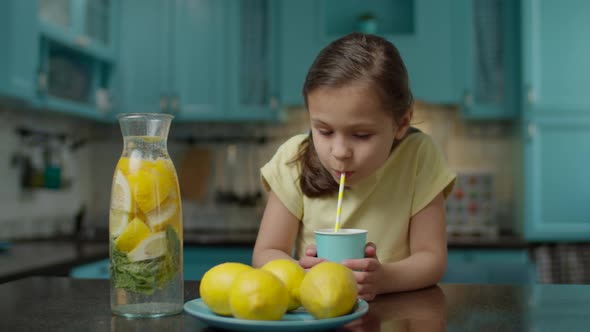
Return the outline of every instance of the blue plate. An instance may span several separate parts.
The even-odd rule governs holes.
[[[361,299],[358,299],[353,311],[347,315],[331,318],[318,320],[301,308],[294,311],[286,313],[280,321],[243,320],[232,317],[227,317],[218,315],[209,310],[208,306],[199,298],[185,303],[184,310],[188,313],[200,319],[210,326],[229,330],[250,331],[299,331],[329,329],[335,328],[346,324],[358,318],[367,313],[369,306],[367,302]]]

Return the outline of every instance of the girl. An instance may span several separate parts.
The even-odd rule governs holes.
[[[359,228],[368,230],[368,242],[363,259],[347,260],[341,262],[354,271],[361,299],[371,300],[378,294],[418,289],[436,284],[445,273],[447,256],[444,199],[451,190],[455,176],[446,166],[443,156],[430,137],[410,127],[413,111],[413,99],[405,66],[395,46],[383,38],[372,35],[353,33],[333,42],[320,52],[308,72],[303,89],[311,130],[309,134],[292,137],[280,147],[272,159],[260,171],[269,196],[254,249],[252,265],[259,267],[271,260],[294,256],[304,268],[309,268],[323,260],[316,257],[314,230],[333,227],[337,202],[338,183],[342,172],[346,172],[347,177],[341,220],[343,228]]]

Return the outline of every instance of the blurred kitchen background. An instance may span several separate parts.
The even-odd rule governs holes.
[[[120,0],[1,0],[0,5],[0,161],[0,267],[0,281],[33,274],[56,274],[80,277],[106,277],[108,212],[112,174],[123,147],[116,114],[131,112],[163,112],[175,115],[167,145],[179,176],[183,202],[185,238],[185,275],[196,280],[215,260],[249,260],[266,197],[258,171],[287,137],[309,130],[301,90],[306,71],[321,48],[334,39],[353,31],[377,33],[397,45],[408,67],[415,99],[415,126],[432,135],[459,177],[447,204],[449,266],[445,282],[502,283],[590,283],[590,178],[584,175],[590,156],[590,44],[585,41],[590,33],[590,3],[584,0],[551,1],[525,0]]]

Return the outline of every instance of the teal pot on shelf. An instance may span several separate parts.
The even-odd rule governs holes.
[[[357,23],[358,25],[358,31],[363,33],[370,34],[376,34],[378,29],[378,22],[375,16],[364,15],[359,18],[359,19]]]

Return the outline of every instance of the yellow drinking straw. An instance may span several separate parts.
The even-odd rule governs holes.
[[[340,178],[339,189],[337,206],[336,219],[334,230],[334,232],[338,232],[340,228],[340,224],[342,207],[342,203],[344,190],[344,186],[346,178],[345,172],[342,172]]]

